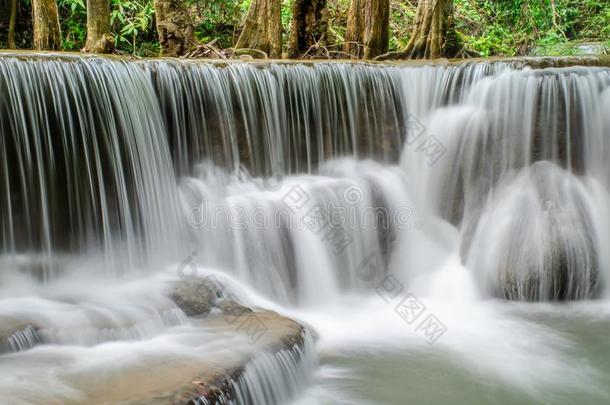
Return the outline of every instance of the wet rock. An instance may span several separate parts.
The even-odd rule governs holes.
[[[224,314],[227,315],[240,316],[245,313],[251,313],[254,311],[250,308],[245,306],[230,298],[228,298],[223,300],[216,303],[216,307]]]
[[[476,278],[493,295],[510,300],[529,301],[563,301],[595,298],[599,294],[602,279],[599,275],[599,250],[602,245],[597,236],[600,222],[597,215],[599,210],[592,204],[595,190],[572,174],[549,162],[539,162],[517,173],[516,177],[507,179],[501,184],[489,206],[481,216],[467,255],[467,266],[478,274]]]
[[[247,313],[253,313],[252,309],[239,303],[231,293],[227,292],[225,287],[212,277],[202,277],[178,281],[173,287],[170,293],[170,297],[176,304],[187,316],[196,317],[206,316],[216,307],[223,315],[240,316]]]
[[[253,312],[247,308],[249,312],[243,316],[254,318],[265,327],[266,332],[260,339],[255,342],[257,351],[243,357],[237,357],[233,356],[227,361],[219,363],[217,367],[210,364],[202,366],[201,373],[175,391],[169,398],[160,399],[158,403],[177,405],[212,404],[226,404],[240,402],[237,398],[244,398],[244,392],[249,392],[247,388],[243,386],[250,365],[257,361],[257,357],[270,353],[272,359],[277,359],[279,366],[289,364],[287,368],[278,369],[279,375],[286,375],[287,370],[304,370],[304,375],[308,373],[308,359],[313,348],[313,340],[308,330],[300,323],[271,311]],[[222,304],[226,309],[244,307],[232,300],[226,298]],[[272,403],[286,403],[285,401],[273,402],[258,400],[248,394],[246,402],[255,404]],[[260,394],[271,393],[272,386],[268,384]],[[209,325],[210,319],[198,321]],[[149,400],[146,404],[152,404]]]
[[[21,323],[12,321],[6,322],[2,318],[0,329],[0,353],[4,353],[17,352],[27,350],[35,346],[41,342],[41,338],[38,333],[38,328],[35,326],[26,322]]]
[[[223,297],[223,292],[220,286],[208,278],[195,278],[182,280],[174,285],[170,293],[170,297],[183,312],[188,316],[194,317],[208,315],[218,300]]]

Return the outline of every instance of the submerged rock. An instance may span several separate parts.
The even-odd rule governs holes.
[[[199,316],[204,316],[210,313],[212,309],[216,304],[217,300],[223,297],[223,292],[220,286],[208,278],[194,278],[179,281],[173,287],[170,293],[170,297],[183,312],[188,316],[196,317]]]
[[[174,284],[170,293],[170,297],[174,302],[187,316],[194,317],[199,317],[209,315],[215,308],[224,315],[236,317],[249,313],[253,313],[252,309],[238,302],[234,295],[227,291],[225,286],[221,284],[218,280],[212,277],[200,277],[196,278],[182,280]]]

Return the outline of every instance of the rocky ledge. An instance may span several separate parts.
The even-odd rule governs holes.
[[[262,311],[243,314],[238,321],[241,325],[232,327],[245,327],[244,332],[254,332],[251,325],[264,326],[264,332],[256,342],[249,341],[256,345],[256,349],[251,355],[236,362],[225,363],[222,367],[211,367],[204,370],[191,381],[178,389],[171,397],[169,401],[172,405],[186,405],[211,404],[244,403],[238,399],[243,396],[238,391],[248,390],[248,387],[239,387],[245,383],[249,364],[256,361],[258,356],[262,353],[273,356],[287,356],[292,358],[297,362],[305,362],[309,359],[301,358],[305,352],[306,341],[308,334],[303,326],[292,320],[271,311]],[[225,321],[224,319],[216,319],[220,328]],[[296,363],[294,367],[300,367]],[[269,380],[267,384],[273,384]]]
[[[311,65],[328,63],[339,64],[364,64],[384,66],[401,66],[456,65],[472,63],[504,63],[511,64],[518,68],[529,67],[534,69],[567,67],[576,66],[610,67],[610,54],[565,56],[534,56],[512,57],[490,57],[455,59],[409,60],[390,60],[384,61],[337,59],[322,60],[276,59],[256,59],[245,61],[241,59],[217,59],[195,58],[190,59],[162,58],[137,58],[129,56],[123,56],[103,54],[86,54],[75,52],[70,52],[18,50],[0,50],[0,58],[7,57],[16,57],[23,60],[42,59],[59,59],[67,61],[76,61],[82,59],[106,59],[118,61],[133,61],[139,63],[145,63],[157,61],[168,60],[189,64],[212,64],[218,67],[224,67],[233,64],[249,63],[264,68],[272,64],[292,65],[296,64]]]
[[[217,331],[225,331],[229,333],[243,334],[251,348],[248,354],[238,359],[234,357],[201,366],[201,372],[170,395],[146,400],[147,404],[197,405],[202,404],[254,403],[260,400],[248,385],[247,379],[256,379],[260,383],[268,386],[268,392],[275,388],[271,386],[279,381],[264,381],[266,376],[250,376],[256,367],[248,367],[261,360],[261,356],[267,356],[267,367],[284,367],[288,366],[292,369],[277,373],[283,378],[292,378],[287,374],[294,373],[293,378],[306,380],[314,355],[311,351],[312,339],[307,329],[296,321],[269,310],[254,309],[243,305],[214,278],[197,278],[176,283],[169,294],[172,299],[193,321],[197,325]],[[265,398],[265,403],[278,403],[282,393],[271,393],[271,398]],[[288,380],[278,385],[291,385]],[[295,394],[288,392],[283,392],[284,396]],[[297,381],[298,386],[306,381]]]
[[[99,342],[77,344],[68,348],[57,342],[58,335],[63,339],[70,329],[58,329],[53,322],[37,316],[0,316],[0,353],[5,369],[18,368],[22,363],[35,364],[41,375],[34,375],[27,386],[0,385],[0,393],[14,395],[25,403],[57,403],[76,405],[87,403],[145,405],[164,404],[285,404],[306,387],[315,366],[315,352],[311,335],[305,327],[293,320],[272,311],[244,305],[213,276],[188,278],[178,281],[161,280],[150,293],[155,296],[155,309],[150,309],[154,322],[150,325],[144,321],[133,324],[133,318],[115,316],[110,323],[108,317],[90,317],[79,330],[110,337]],[[33,384],[43,384],[47,381],[42,369],[58,375],[64,383],[59,390],[49,389],[44,399],[32,395],[28,388]],[[168,311],[176,315],[166,323],[163,314]],[[126,331],[116,336],[116,329]]]

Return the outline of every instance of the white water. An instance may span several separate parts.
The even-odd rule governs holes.
[[[300,318],[320,335],[316,347],[322,363],[313,386],[300,396],[299,403],[376,403],[344,383],[360,370],[347,360],[385,355],[430,356],[468,381],[505,387],[539,403],[549,396],[561,402],[565,392],[609,399],[604,383],[610,371],[594,363],[594,354],[583,354],[574,334],[563,333],[552,321],[557,318],[610,325],[610,307],[605,299],[563,306],[555,304],[512,304],[498,298],[537,301],[598,298],[607,295],[610,258],[603,247],[608,243],[610,172],[604,162],[609,150],[610,72],[602,68],[516,69],[506,64],[475,64],[458,67],[382,68],[363,65],[321,64],[315,67],[271,65],[265,69],[239,63],[228,67],[170,62],[123,63],[91,60],[34,60],[1,59],[0,130],[9,136],[0,150],[4,163],[0,184],[6,197],[0,205],[5,263],[0,274],[0,318],[15,331],[10,347],[29,350],[4,355],[0,377],[0,397],[30,403],[113,401],[122,390],[109,388],[131,376],[146,378],[140,369],[172,361],[182,365],[182,372],[166,384],[180,384],[197,374],[197,365],[203,358],[242,355],[239,335],[226,339],[197,327],[166,297],[165,285],[185,269],[226,273],[242,300]],[[290,376],[266,360],[255,363],[242,388],[251,397],[282,403],[295,394],[309,370]],[[410,294],[426,309],[411,323],[401,303]],[[436,369],[422,369],[430,384],[416,389],[427,394],[435,392]],[[428,335],[421,323],[432,314],[444,333]],[[132,400],[147,393],[120,386]],[[53,87],[48,77],[64,79],[65,87]],[[78,82],[95,78],[93,91]],[[157,377],[163,379],[169,369],[159,366]],[[84,100],[90,98],[101,104],[92,108]],[[35,134],[40,146],[25,142]]]

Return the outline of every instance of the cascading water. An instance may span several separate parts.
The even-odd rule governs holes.
[[[24,61],[16,58],[3,58],[0,62],[0,130],[4,136],[0,147],[2,200],[0,207],[2,234],[2,251],[14,257],[23,252],[40,254],[42,259],[32,255],[32,268],[38,263],[47,278],[57,263],[52,257],[67,252],[83,252],[101,250],[113,262],[122,255],[132,263],[138,255],[151,259],[160,249],[171,250],[180,236],[180,224],[172,166],[158,106],[151,87],[141,69],[132,64],[77,60],[66,61],[50,59]],[[110,262],[108,269],[121,264]]]
[[[605,263],[599,263],[600,240],[594,226],[605,226],[607,222],[597,217],[609,200],[599,188],[597,196],[574,176],[547,162],[538,162],[530,167],[521,170],[514,180],[509,180],[498,188],[492,201],[482,215],[470,245],[468,267],[476,271],[489,272],[491,276],[479,275],[482,280],[489,278],[499,295],[510,299],[537,300],[579,299],[591,297],[598,291],[598,272],[606,273]]]
[[[184,372],[156,385],[166,387],[197,374],[197,363],[222,347],[217,337],[197,328],[167,296],[164,285],[188,262],[197,272],[219,271],[232,279],[247,301],[301,318],[320,332],[319,352],[330,361],[318,370],[320,380],[299,400],[337,403],[349,397],[340,370],[362,368],[348,363],[352,352],[411,352],[417,362],[427,339],[433,337],[438,358],[473,375],[494,379],[524,395],[513,400],[537,400],[554,388],[595,392],[590,385],[598,383],[595,366],[574,360],[567,341],[527,318],[545,312],[539,307],[503,307],[493,296],[521,301],[553,301],[605,297],[610,280],[610,258],[603,248],[610,238],[610,172],[604,162],[610,148],[610,69],[594,67],[531,69],[512,62],[479,62],[442,66],[390,66],[344,63],[286,64],[216,64],[162,60],[130,62],[97,58],[3,55],[0,59],[0,214],[2,265],[0,295],[0,350],[8,361],[0,369],[0,397],[24,403],[117,402],[123,367],[139,379],[142,367],[160,367],[173,357],[184,363]],[[283,402],[298,394],[311,372],[313,353],[262,355],[233,387],[237,403]],[[410,294],[445,325],[442,336],[430,336],[426,328],[407,322],[399,307]],[[402,403],[404,399],[368,392],[350,402]],[[579,372],[572,382],[557,376],[567,363]],[[138,399],[126,377],[123,386],[130,400]],[[102,374],[98,389],[90,387],[93,377]],[[526,340],[539,350],[535,354],[522,344]],[[52,387],[43,395],[32,387]]]
[[[143,64],[158,95],[167,126],[169,143],[179,173],[188,174],[194,165],[206,159],[235,171],[245,167],[254,175],[273,175],[314,171],[326,159],[339,156],[374,156],[384,160],[397,159],[400,148],[404,122],[401,93],[397,91],[399,78],[390,70],[379,70],[367,66],[331,64],[319,69],[299,65],[259,67],[246,64],[234,64],[222,68],[212,65],[162,61]],[[201,117],[215,117],[211,121]]]
[[[485,273],[495,269],[503,273],[498,277],[505,282],[528,268],[537,267],[549,277],[550,288],[522,285],[516,289],[547,289],[547,292],[506,292],[512,299],[547,299],[589,297],[593,295],[598,264],[606,270],[606,261],[598,259],[603,234],[608,225],[606,219],[608,172],[602,165],[608,150],[608,90],[610,75],[607,69],[570,68],[566,69],[526,70],[516,71],[509,69],[482,80],[473,86],[461,103],[444,107],[432,113],[428,130],[438,135],[447,150],[447,157],[434,166],[425,167],[419,193],[433,212],[460,226],[462,234],[461,251],[466,258],[471,244],[477,248],[470,256],[486,255],[490,261],[481,264]],[[414,150],[407,148],[402,159],[407,171],[414,174],[421,159]],[[511,190],[507,184],[519,169],[523,172]],[[522,281],[537,284],[540,277],[526,274]],[[489,218],[489,208],[495,200],[497,206],[495,218]],[[483,246],[472,241],[474,232],[479,232],[479,242],[487,241]],[[481,214],[491,221],[485,232]],[[592,184],[587,191],[578,184],[582,181]],[[567,267],[564,275],[558,268]],[[490,251],[495,251],[495,258],[490,257]],[[550,162],[554,164],[539,164],[535,162]]]
[[[314,343],[311,335],[306,333],[302,347],[296,345],[286,350],[280,351],[274,354],[263,353],[249,363],[240,378],[231,382],[232,403],[239,404],[266,404],[273,405],[286,403],[306,387],[310,376],[315,366],[313,360]]]

